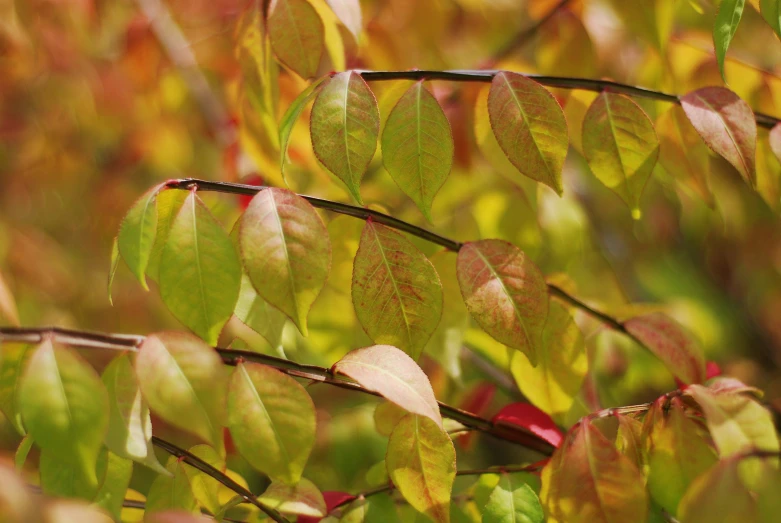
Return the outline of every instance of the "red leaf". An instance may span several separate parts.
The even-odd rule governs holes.
[[[719,365],[713,361],[707,361],[706,364],[706,376],[705,381],[709,380],[715,377],[721,376],[722,372]],[[674,377],[676,384],[679,389],[683,390],[689,386],[676,377]]]
[[[513,403],[502,408],[492,419],[492,423],[504,423],[519,426],[528,430],[558,449],[563,439],[563,434],[549,415],[531,404],[523,403]]]
[[[337,507],[348,503],[356,498],[356,496],[339,491],[323,491],[322,494],[325,500],[327,509],[326,515],[332,511]],[[319,518],[308,516],[299,515],[298,519],[298,523],[318,523],[323,518]]]

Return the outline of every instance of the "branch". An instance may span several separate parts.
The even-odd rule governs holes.
[[[39,343],[48,337],[53,341],[70,346],[125,351],[136,351],[145,338],[140,336],[101,334],[58,328],[24,328],[0,327],[0,342]],[[380,395],[341,375],[336,375],[327,368],[295,362],[254,352],[221,348],[215,348],[225,364],[236,365],[242,361],[250,361],[270,366],[291,376],[310,380],[379,397]],[[555,449],[546,441],[521,427],[502,423],[496,424],[489,420],[452,406],[438,401],[441,414],[445,417],[454,420],[471,429],[511,442],[516,443],[546,456],[551,455]],[[97,339],[101,340],[96,344]]]

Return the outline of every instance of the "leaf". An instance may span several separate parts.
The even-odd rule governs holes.
[[[107,288],[109,302],[113,307],[113,302],[112,291],[114,278],[119,265],[120,256],[117,237],[115,237],[112,244],[112,248],[110,260],[110,265],[108,277]]]
[[[210,513],[215,514],[221,509],[221,504],[219,498],[219,492],[222,486],[220,482],[203,472],[191,466],[186,466],[183,470],[187,476],[194,497],[200,506],[208,510]],[[201,444],[190,448],[189,452],[219,471],[225,473],[226,469],[226,465],[224,460],[215,449],[210,446]]]
[[[515,353],[511,361],[511,372],[519,389],[530,402],[552,416],[562,415],[569,411],[580,389],[588,369],[588,363],[583,335],[572,317],[565,307],[556,302],[550,302],[548,317],[543,333],[541,349],[537,354],[537,367],[532,366],[525,354]]]
[[[322,20],[312,5],[305,0],[273,0],[269,7],[267,25],[271,45],[279,60],[304,79],[310,78],[316,74],[325,45],[324,40],[324,28]]]
[[[435,521],[446,523],[450,521],[450,497],[456,471],[456,454],[451,440],[442,428],[425,416],[409,414],[400,421],[389,438],[386,462],[389,475],[394,484],[407,502],[418,511],[425,514]]]
[[[326,505],[323,496],[314,484],[306,478],[302,478],[294,485],[272,482],[268,489],[258,498],[262,503],[285,514],[292,514],[316,517],[323,517],[326,513]]]
[[[563,190],[561,176],[569,144],[567,125],[563,110],[550,92],[535,81],[519,74],[503,71],[493,77],[488,99],[488,110],[492,129],[500,146],[513,164],[521,173],[552,188],[561,196]]]
[[[649,503],[642,474],[628,458],[620,453],[589,420],[585,419],[580,425],[572,430],[542,472],[542,489],[540,495],[549,522],[583,523],[646,522]]]
[[[704,473],[695,479],[680,502],[678,514],[680,521],[687,523],[702,523],[718,521],[752,522],[757,520],[756,502],[742,481],[739,472],[737,459],[721,460]]]
[[[401,190],[412,199],[427,219],[431,222],[431,208],[434,197],[444,183],[450,172],[454,154],[453,140],[449,122],[438,102],[430,92],[424,88],[422,82],[415,82],[398,101],[389,115],[384,127],[381,140],[384,166]]]
[[[106,430],[109,416],[107,394],[98,374],[71,349],[53,345],[51,340],[47,338],[38,346],[30,357],[19,387],[18,406],[26,429],[41,449],[54,454],[67,456],[91,485],[98,486],[95,471],[98,456]]]
[[[168,239],[172,224],[182,206],[190,193],[186,191],[178,190],[167,190],[158,193],[156,201],[157,209],[157,230],[155,236],[155,240],[150,257],[146,272],[149,277],[158,282],[160,278],[159,271],[161,256]]]
[[[102,452],[96,463],[96,470],[85,470],[72,460],[70,456],[48,449],[43,449],[40,454],[39,466],[40,484],[43,493],[47,496],[77,498],[90,501],[95,497],[106,471],[106,451]]]
[[[348,506],[339,520],[340,523],[364,523],[368,522],[377,523],[399,523],[399,519],[393,499],[387,494],[379,494],[354,501]],[[304,523],[300,517],[298,523]],[[322,523],[327,523],[324,519]]]
[[[368,220],[363,230],[358,250],[355,258],[352,279],[352,299],[357,316],[369,337],[376,343],[396,346],[417,360],[438,325],[442,313],[443,299],[442,286],[436,271],[430,261],[408,240],[401,234],[388,227]]]
[[[428,378],[412,358],[397,348],[386,345],[376,345],[351,351],[333,366],[332,370],[349,376],[367,389],[376,392],[383,397],[410,412],[427,417],[435,422],[438,427],[443,427],[441,414]]]
[[[133,468],[132,461],[121,457],[111,452],[105,451],[106,467],[101,486],[97,493],[93,499],[93,503],[97,506],[107,511],[115,521],[121,521],[121,512],[123,507],[124,497],[129,485],[131,479]]]
[[[681,97],[681,105],[688,118],[710,149],[725,159],[737,169],[740,174],[752,187],[756,186],[755,154],[757,130],[753,112],[747,103],[730,90],[720,87],[706,87],[691,92]]]
[[[189,334],[172,332],[163,332],[147,336],[140,348],[135,363],[135,370],[142,393],[152,411],[171,424],[183,430],[196,435],[219,448],[222,440],[222,422],[225,416],[224,394],[226,378],[221,359],[214,350],[199,339]]]
[[[491,493],[482,512],[483,516],[482,523],[544,523],[544,518],[543,510],[537,495],[525,482],[519,480],[516,475],[503,473],[497,485]]]
[[[716,454],[705,438],[704,432],[697,423],[688,417],[679,398],[674,398],[667,406],[667,399],[663,397],[657,400],[645,417],[646,447],[648,470],[648,488],[654,500],[671,514],[678,513],[678,504],[691,483],[701,474],[707,470],[718,461]]]
[[[0,353],[0,411],[10,422],[19,434],[26,434],[19,405],[19,390],[24,370],[30,357],[33,352],[30,345],[13,343],[3,343]]]
[[[258,294],[293,320],[303,335],[307,335],[307,315],[313,303],[325,284],[330,267],[331,249],[327,231],[320,217],[308,202],[294,193],[283,189],[269,188],[257,194],[241,218],[239,235],[244,267]]]
[[[643,433],[643,425],[641,421],[629,415],[618,414],[615,417],[618,422],[618,430],[616,436],[616,447],[620,453],[628,457],[631,461],[639,470],[643,470],[645,462],[645,443]]]
[[[161,257],[159,273],[160,293],[163,301],[177,319],[210,344],[216,344],[220,332],[232,314],[239,294],[241,279],[241,266],[235,249],[228,235],[195,193],[191,192],[173,221]]]
[[[503,407],[492,419],[494,424],[503,423],[518,426],[523,428],[549,443],[556,448],[560,446],[563,438],[563,434],[550,416],[531,404],[525,403],[513,403]]]
[[[781,123],[778,123],[773,127],[769,133],[769,141],[770,147],[773,153],[781,163]]]
[[[376,406],[373,417],[375,427],[378,433],[383,436],[390,436],[394,428],[403,417],[407,415],[407,411],[395,404],[389,401],[383,401]]]
[[[160,184],[151,188],[135,202],[122,221],[117,238],[117,245],[120,253],[130,269],[139,281],[144,289],[148,290],[145,274],[153,247],[157,230],[157,223],[158,215],[156,202],[158,193],[164,188],[166,184]]]
[[[508,242],[500,240],[482,240],[466,243],[459,251],[457,261],[457,275],[463,297],[470,314],[484,330],[496,340],[527,355],[533,366],[537,364],[537,354],[541,349],[543,331],[548,314],[548,290],[541,272],[521,250]]]
[[[17,471],[23,471],[28,456],[34,444],[34,441],[29,434],[24,436],[18,446],[14,456],[14,463]]]
[[[179,510],[194,514],[197,510],[197,505],[183,462],[172,456],[166,465],[169,475],[158,475],[152,483],[147,494],[145,506],[144,520],[154,513],[172,510]]]
[[[346,185],[349,192],[359,203],[363,204],[359,190],[360,182],[374,155],[379,131],[380,117],[376,99],[370,88],[358,73],[351,71],[334,75],[320,90],[312,109],[310,121],[311,138],[314,151],[320,161]]]
[[[760,11],[763,17],[773,30],[778,37],[781,38],[781,2],[778,0],[760,0]]]
[[[209,523],[214,520],[205,516],[196,515],[180,510],[165,510],[160,512],[156,512],[148,516],[145,514],[144,519],[144,523]]]
[[[327,0],[328,4],[334,12],[342,24],[348,29],[358,43],[362,29],[362,17],[361,8],[359,0]]]
[[[19,325],[18,313],[15,302],[8,286],[0,273],[0,326],[4,325],[17,326]]]
[[[103,372],[102,381],[108,393],[109,403],[109,417],[108,430],[104,442],[111,451],[119,456],[131,459],[146,466],[159,473],[167,473],[156,457],[151,439],[152,435],[152,425],[148,406],[142,395],[128,355],[123,354],[112,361]]]
[[[279,129],[280,157],[280,168],[282,176],[286,181],[285,174],[285,166],[287,162],[287,153],[291,133],[295,124],[309,101],[317,95],[322,87],[323,82],[330,77],[324,76],[312,82],[305,90],[300,93],[287,109],[280,122]]]
[[[62,499],[63,500],[51,500],[44,506],[45,517],[41,520],[47,523],[70,523],[74,522],[85,523],[112,523],[111,517],[104,512],[82,502]]]
[[[314,405],[307,391],[292,378],[273,368],[253,363],[240,363],[235,369],[230,380],[228,396],[228,423],[234,442],[240,453],[252,466],[271,477],[273,481],[294,485],[299,481],[314,444],[316,425]]]
[[[741,19],[745,4],[745,0],[721,0],[718,9],[713,30],[713,38],[716,57],[722,78],[726,81],[724,66],[727,51]]]
[[[287,318],[284,314],[266,302],[263,298],[258,295],[245,273],[242,277],[240,293],[234,313],[239,320],[264,338],[274,350],[278,351],[282,350],[282,339]]]
[[[670,372],[686,384],[701,383],[706,380],[706,364],[704,354],[698,343],[676,322],[663,313],[656,312],[628,319],[624,323],[626,330],[637,339],[664,363]]]
[[[338,491],[323,491],[322,495],[324,499],[326,507],[325,514],[330,514],[338,506],[345,505],[356,499],[356,496],[346,493]],[[297,523],[317,523],[322,520],[318,517],[304,516],[298,516]],[[341,518],[340,521],[344,522],[345,518]],[[361,518],[358,523],[364,522]]]
[[[624,95],[604,91],[596,98],[589,108],[584,118],[582,132],[582,143],[583,151],[592,172],[602,183],[615,192],[632,210],[633,217],[639,218],[639,200],[646,184],[651,175],[659,154],[659,141],[651,121],[644,111],[630,98]]]

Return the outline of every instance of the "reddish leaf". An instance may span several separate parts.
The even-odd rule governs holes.
[[[264,180],[259,174],[255,173],[248,176],[241,180],[241,183],[249,185],[256,186],[260,187],[264,185]],[[243,211],[248,207],[254,195],[238,195],[238,202],[239,206]]]
[[[479,416],[482,416],[486,409],[490,404],[495,394],[496,386],[490,382],[481,382],[472,388],[467,394],[460,406],[461,409]],[[459,435],[458,441],[462,448],[466,449],[471,448],[475,434],[473,430]]]
[[[310,78],[316,74],[325,45],[323,23],[319,15],[313,6],[305,0],[273,0],[270,5],[267,24],[270,41],[275,53],[280,60],[303,78]]]
[[[346,493],[338,491],[325,491],[321,493],[326,503],[326,516],[337,507],[348,503],[356,498],[356,496]],[[297,518],[297,523],[318,523],[322,518],[302,515]]]
[[[706,366],[706,376],[705,380],[707,381],[713,378],[721,376],[722,372],[720,366],[716,362],[712,361],[707,361]],[[689,386],[676,377],[674,378],[679,389],[684,389]],[[747,386],[743,385],[744,387],[751,388]]]
[[[681,104],[688,118],[708,146],[735,167],[741,175],[752,187],[756,187],[755,155],[757,131],[754,114],[749,105],[729,89],[718,87],[705,87],[689,93],[681,97]]]
[[[503,423],[520,426],[528,430],[553,446],[558,448],[562,442],[563,434],[549,415],[531,404],[525,403],[513,403],[502,408],[492,419],[493,423]]]

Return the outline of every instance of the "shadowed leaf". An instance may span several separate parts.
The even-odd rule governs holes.
[[[298,95],[288,108],[281,120],[279,126],[280,160],[280,170],[283,178],[286,182],[285,169],[287,162],[287,155],[289,142],[292,131],[295,124],[309,101],[317,95],[322,87],[323,82],[329,78],[326,75],[312,82],[304,91]]]
[[[145,274],[154,244],[156,235],[158,214],[156,201],[158,193],[163,189],[164,184],[159,184],[149,190],[135,202],[122,221],[117,238],[117,245],[120,253],[130,269],[139,281],[144,289],[148,290]]]
[[[752,522],[757,521],[757,513],[756,502],[744,484],[739,474],[739,461],[735,459],[728,459],[719,462],[695,479],[680,502],[678,515],[682,523],[707,523],[718,521]]]
[[[158,475],[150,486],[146,498],[144,518],[145,522],[152,514],[174,510],[186,512],[192,514],[197,511],[197,502],[193,494],[189,479],[185,471],[185,463],[172,456],[166,465],[169,475]]]
[[[724,64],[726,57],[727,51],[738,27],[742,16],[745,5],[745,0],[721,0],[718,9],[713,30],[713,38],[716,57],[722,78],[726,81],[724,70]]]
[[[781,38],[781,2],[778,0],[760,0],[760,7],[761,13],[766,22],[768,23],[778,37]]]
[[[282,340],[285,326],[288,320],[287,316],[271,305],[258,295],[247,276],[243,274],[240,293],[234,313],[239,320],[264,338],[274,350],[283,353]]]
[[[323,22],[314,7],[305,0],[273,0],[269,7],[267,24],[270,41],[273,49],[280,61],[304,78],[310,78],[316,74],[323,51],[325,47]]]
[[[18,401],[19,393],[24,370],[30,357],[33,353],[32,346],[24,344],[3,343],[0,353],[0,411],[11,423],[19,434],[26,434]]]

